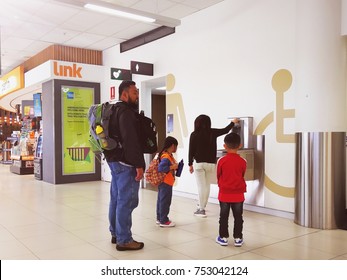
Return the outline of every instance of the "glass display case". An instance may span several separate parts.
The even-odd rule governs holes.
[[[24,119],[22,123],[22,128],[20,132],[16,131],[12,134],[12,138],[14,142],[11,151],[11,156],[12,164],[10,168],[10,172],[21,175],[28,174],[34,174],[34,158],[33,149],[35,142],[35,136],[34,138],[35,133],[32,129],[31,123],[31,119]]]
[[[37,137],[36,139],[34,157],[34,175],[36,179],[41,180],[42,180],[42,148],[43,138],[41,132]]]

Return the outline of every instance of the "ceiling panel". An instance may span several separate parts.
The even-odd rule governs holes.
[[[107,36],[111,36],[116,34],[116,33],[128,28],[131,26],[135,25],[134,21],[129,20],[116,17],[110,17],[104,21],[98,24],[97,24],[89,29],[88,32]]]
[[[36,22],[44,24],[51,24],[58,25],[62,24],[73,17],[81,11],[82,10],[78,7],[71,6],[65,5],[52,3],[50,2],[53,2],[48,0],[44,5],[32,13],[32,17],[27,20],[31,21]],[[32,1],[34,0],[28,0],[28,2]],[[43,1],[41,0],[36,0],[39,1]],[[15,1],[17,0],[12,0]]]
[[[175,18],[179,18],[181,19],[185,17],[198,11],[198,9],[193,7],[181,4],[177,4],[163,11],[161,14],[165,16]]]
[[[143,23],[137,23],[125,29],[123,29],[115,34],[116,37],[121,38],[125,40],[127,40],[135,37],[152,30],[156,28],[151,25]]]
[[[65,42],[65,44],[74,47],[85,48],[89,48],[89,46],[98,42],[106,38],[105,37],[105,36],[95,34],[85,33],[80,33],[80,34]]]
[[[3,50],[7,50],[16,51],[14,50],[20,51],[25,49],[31,44],[35,41],[34,40],[23,38],[11,36],[2,44],[2,48]]]
[[[43,36],[49,32],[54,28],[53,24],[48,25],[44,25],[36,23],[32,23],[29,22],[21,24],[14,33],[17,38],[21,38],[35,40],[33,41],[39,40]]]
[[[126,19],[88,11],[82,7],[71,4],[78,2],[84,2],[88,0],[0,0],[0,33],[1,67],[0,77],[16,67],[32,56],[53,44],[59,44],[98,50],[104,50],[132,38],[159,27],[155,24],[148,24]],[[180,20],[191,14],[215,4],[224,0],[106,0],[102,1],[130,8]]]
[[[109,18],[109,16],[99,13],[92,12],[87,10],[85,11],[81,11],[62,23],[61,27],[83,32],[84,32],[96,25],[101,23],[105,21]]]
[[[139,1],[133,5],[131,5],[131,8],[133,8],[137,10],[140,10],[145,11],[150,13],[159,14],[163,12],[163,11],[172,7],[176,4],[178,4],[174,2],[169,0],[154,1],[150,0],[141,0],[143,1]]]
[[[106,38],[100,41],[94,43],[90,45],[90,48],[96,50],[105,50],[119,44],[124,41],[124,40],[117,38],[110,37],[106,37]]]
[[[199,9],[199,10],[204,9],[220,2],[222,1],[216,0],[198,0],[200,1],[192,0],[185,0],[180,2],[182,3],[182,4],[193,7]]]
[[[78,36],[81,33],[79,32],[67,29],[63,29],[59,27],[52,30],[52,31],[43,36],[40,40],[43,41],[50,42],[53,44],[63,44],[74,37]]]

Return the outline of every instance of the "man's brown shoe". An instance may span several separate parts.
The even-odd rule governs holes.
[[[142,242],[138,242],[134,240],[130,242],[122,245],[118,244],[117,243],[116,249],[119,251],[136,250],[139,250],[143,248],[144,247],[144,243]]]
[[[115,236],[112,236],[111,238],[111,242],[112,244],[116,244],[117,242],[117,240]]]

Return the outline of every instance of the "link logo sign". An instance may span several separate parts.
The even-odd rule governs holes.
[[[53,72],[55,76],[65,77],[76,78],[82,78],[82,73],[81,75],[82,68],[81,66],[77,66],[76,62],[71,65],[73,66],[65,65],[60,65],[59,62],[55,61],[54,60],[53,67]]]
[[[104,80],[105,72],[105,66],[97,65],[78,63],[62,61],[52,60],[50,66],[50,75],[51,79],[60,79],[75,80],[79,80],[89,82],[100,82]]]

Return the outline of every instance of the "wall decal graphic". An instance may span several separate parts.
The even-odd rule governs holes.
[[[166,107],[167,115],[171,115],[173,119],[173,127],[168,131],[168,135],[175,137],[178,141],[179,147],[183,147],[183,137],[188,137],[187,119],[186,118],[182,96],[180,93],[169,93],[174,89],[175,83],[175,76],[172,74],[168,74],[166,78],[166,89],[167,93],[166,98]]]
[[[288,118],[295,118],[295,109],[284,109],[284,95],[286,91],[288,91],[292,84],[292,75],[288,70],[284,69],[280,69],[273,75],[272,80],[272,87],[276,94],[276,106],[275,111],[271,112],[264,117],[260,122],[256,128],[254,134],[257,135],[262,135],[268,126],[275,121],[276,131],[276,141],[279,143],[295,143],[295,134],[284,134],[284,120]],[[294,187],[290,187],[282,186],[270,179],[270,177],[265,174],[264,185],[271,191],[281,196],[290,198],[294,198]]]

